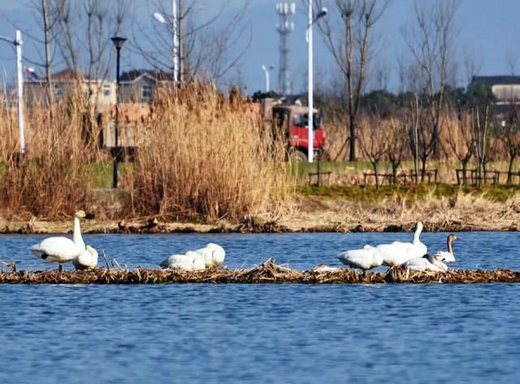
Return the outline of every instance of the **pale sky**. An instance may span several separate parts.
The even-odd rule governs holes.
[[[520,0],[461,0],[457,13],[457,24],[460,30],[457,40],[457,50],[461,60],[464,52],[468,54],[480,63],[480,75],[497,75],[512,74],[511,63],[516,63],[515,74],[520,74],[520,24],[518,20],[520,13]],[[265,77],[260,65],[274,65],[274,69],[271,73],[271,88],[277,87],[277,72],[279,59],[278,50],[279,41],[276,26],[278,19],[274,8],[276,0],[251,0],[244,22],[250,26],[253,36],[252,44],[240,63],[227,74],[231,82],[240,78],[247,87],[247,92],[252,93],[265,87]],[[413,0],[393,0],[377,27],[380,37],[381,48],[378,60],[384,61],[393,71],[391,84],[396,82],[396,56],[408,54],[399,31],[404,26],[414,22]],[[302,91],[306,88],[305,80],[307,69],[307,45],[305,40],[306,12],[306,0],[296,0],[297,13],[294,17],[295,29],[289,40],[291,52],[289,63],[292,71],[295,92]],[[0,0],[0,36],[14,39],[15,24],[21,28],[23,33],[31,34],[37,32],[33,13],[29,6],[30,0]],[[330,84],[332,80],[330,74],[337,70],[316,28],[314,28],[315,79],[317,83]],[[15,73],[15,56],[10,44],[0,40],[0,75],[3,82],[11,83]],[[152,23],[151,17],[146,21],[147,15],[155,0],[129,0],[145,22]],[[199,0],[202,7],[211,10],[225,3],[230,3],[230,9],[239,7],[245,0]],[[37,61],[41,61],[34,42],[25,37],[24,56]],[[139,58],[127,57],[123,62],[123,70],[147,66]],[[330,13],[334,9],[333,5],[334,0],[329,0],[327,5]],[[459,73],[460,85],[465,85],[465,75]],[[164,0],[165,5],[169,5],[172,1]]]

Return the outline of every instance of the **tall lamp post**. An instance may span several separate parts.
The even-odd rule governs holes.
[[[268,67],[267,67],[264,65],[261,66],[261,67],[265,74],[266,84],[266,92],[269,92],[270,90],[270,73],[269,73],[274,67],[275,66],[271,65]]]
[[[313,18],[313,13],[312,0],[308,0],[309,9],[308,9],[309,23],[307,27],[308,55],[308,126],[308,162],[313,163],[314,147],[313,116],[313,43],[312,26],[319,18],[323,17],[328,13],[327,8],[323,7],[317,15]]]
[[[120,155],[120,152],[118,138],[119,109],[120,83],[120,51],[126,40],[126,38],[116,36],[111,38],[112,42],[113,42],[117,52],[116,78],[116,109],[115,132],[115,153],[113,173],[113,188],[116,189],[118,182],[118,172],[117,168]]]
[[[23,89],[22,50],[22,39],[20,30],[16,30],[15,40],[14,41],[0,35],[0,40],[2,40],[15,45],[16,49],[17,80],[18,116],[19,123],[20,145],[20,149],[21,155],[24,155],[26,151],[25,136],[24,111]]]
[[[180,77],[179,64],[179,38],[178,23],[179,19],[177,15],[177,5],[176,0],[172,0],[172,24],[173,46],[173,53],[172,57],[173,65],[173,78],[175,85],[179,84]],[[153,16],[159,22],[163,24],[167,24],[166,20],[161,13],[156,12]]]

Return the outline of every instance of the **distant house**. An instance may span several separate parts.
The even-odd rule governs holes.
[[[496,104],[501,105],[505,104],[520,103],[520,76],[474,76],[472,79],[472,83],[479,83],[491,86],[491,90],[496,99]]]
[[[91,79],[70,69],[67,69],[62,71],[52,74],[52,83],[55,100],[59,100],[72,96],[77,89],[79,83],[79,89],[95,103],[100,107],[105,107],[115,104],[116,98],[116,83],[103,80]],[[25,100],[27,105],[45,105],[47,98],[47,82],[45,78],[34,78],[30,80],[26,79],[24,85]]]
[[[162,71],[148,70],[133,70],[123,73],[120,77],[120,91],[119,100],[123,103],[149,103],[153,100],[158,83],[159,82],[172,82],[172,75]]]

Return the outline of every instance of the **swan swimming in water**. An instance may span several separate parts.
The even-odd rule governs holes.
[[[98,261],[98,252],[91,246],[87,245],[85,250],[76,258],[72,260],[73,265],[75,266],[76,270],[83,270],[92,269],[96,268]]]
[[[419,237],[423,228],[423,224],[418,221],[413,241],[412,243],[397,242],[397,241],[390,244],[383,244],[376,247],[383,259],[383,264],[390,267],[402,264],[408,260],[422,257],[427,254],[427,247],[420,241]]]
[[[380,253],[378,249],[367,244],[364,248],[355,250],[349,250],[341,253],[338,257],[342,263],[347,265],[352,268],[361,269],[365,272],[367,270],[381,266],[383,263],[383,258]]]
[[[203,255],[199,253],[192,251],[187,251],[184,255],[178,254],[173,255],[159,264],[163,268],[178,268],[186,271],[190,271],[203,270],[206,266]]]
[[[82,238],[80,226],[80,219],[84,218],[87,216],[84,211],[80,210],[75,213],[74,218],[73,240],[66,237],[54,237],[46,238],[41,242],[32,246],[30,249],[35,256],[49,263],[58,263],[60,272],[62,269],[62,264],[71,261],[76,258],[85,251],[85,244]]]
[[[403,264],[403,267],[411,271],[435,271],[440,272],[448,270],[448,267],[443,262],[442,256],[436,255],[425,255],[424,257],[411,259],[407,261]]]
[[[225,259],[225,251],[220,245],[213,243],[207,243],[206,247],[195,250],[195,252],[199,253],[204,257],[205,263],[206,268],[218,267],[221,266]]]
[[[456,240],[460,240],[461,239],[456,236],[457,235],[451,234],[447,237],[447,247],[448,251],[439,251],[433,255],[441,257],[443,262],[455,262],[455,259],[453,251],[453,247],[452,243]]]

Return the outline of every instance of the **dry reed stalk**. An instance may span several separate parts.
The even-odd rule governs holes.
[[[211,269],[202,271],[192,272],[177,270],[160,270],[140,268],[130,271],[121,269],[115,270],[109,270],[102,268],[84,271],[65,271],[60,273],[56,270],[31,272],[27,271],[9,272],[0,271],[0,284],[156,284],[179,283],[236,284],[369,284],[402,283],[424,284],[441,283],[469,284],[480,283],[520,283],[520,272],[508,270],[452,270],[445,272],[411,272],[398,267],[394,267],[383,273],[376,272],[363,274],[347,268],[340,268],[326,272],[311,270],[300,271],[277,265],[274,260],[269,259],[260,265],[252,268],[232,270],[224,269]]]
[[[98,151],[95,144],[97,137],[92,137],[93,130],[87,128],[86,120],[87,103],[80,93],[74,93],[71,97],[61,103],[55,111],[54,125],[50,127],[47,111],[43,108],[33,107],[27,114],[27,155],[21,158],[4,158],[5,164],[0,181],[0,203],[12,213],[19,215],[24,212],[29,212],[34,215],[56,218],[76,210],[84,204],[93,181],[92,169],[86,166],[91,159],[96,157]],[[9,153],[13,153],[18,137],[14,138],[8,135],[0,138],[0,148],[11,148]],[[7,122],[9,127],[12,122]]]
[[[176,220],[182,219],[225,220],[233,221],[248,215],[253,215],[265,208],[272,201],[283,201],[286,195],[288,182],[283,143],[275,140],[269,131],[264,129],[257,116],[250,114],[247,103],[229,101],[211,87],[203,85],[190,85],[178,91],[167,88],[159,89],[154,109],[157,117],[146,133],[146,141],[136,154],[135,167],[128,181],[134,214],[159,216]]]

